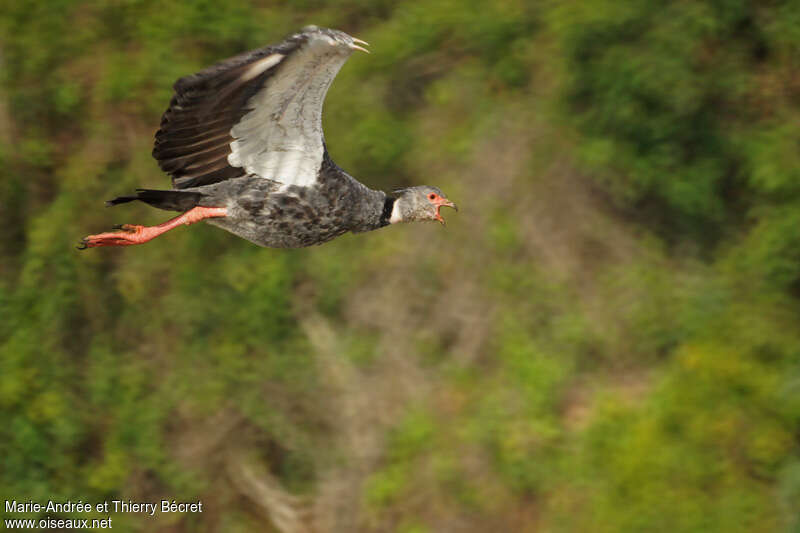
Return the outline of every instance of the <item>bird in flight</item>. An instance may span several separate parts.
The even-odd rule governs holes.
[[[137,189],[136,194],[112,199],[106,205],[115,205],[137,200],[161,209],[183,213],[158,226],[124,225],[114,227],[117,231],[86,236],[78,248],[143,244],[174,228],[204,220],[263,247],[296,248],[325,243],[349,231],[359,233],[402,222],[435,220],[445,224],[439,209],[444,206],[457,208],[438,187],[410,186],[390,194],[368,188],[336,165],[327,152],[321,122],[323,101],[331,82],[351,54],[369,44],[340,31],[309,26],[278,44],[251,51],[223,61],[196,74],[181,78],[174,85],[175,93],[156,133],[153,154],[161,169],[172,176],[172,190]]]

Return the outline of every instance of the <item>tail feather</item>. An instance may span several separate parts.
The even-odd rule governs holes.
[[[183,212],[187,211],[197,206],[203,197],[203,194],[195,192],[181,191],[169,190],[171,191],[144,189],[136,189],[136,195],[130,196],[121,196],[105,202],[108,207],[137,200],[138,200],[160,209]]]

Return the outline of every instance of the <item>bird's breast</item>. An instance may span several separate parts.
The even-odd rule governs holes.
[[[326,194],[322,191],[299,187],[291,187],[285,192],[266,193],[259,191],[239,195],[229,207],[229,216],[222,219],[216,219],[209,222],[261,246],[280,248],[300,248],[324,243],[347,232],[350,228],[347,210],[338,202],[336,194]]]

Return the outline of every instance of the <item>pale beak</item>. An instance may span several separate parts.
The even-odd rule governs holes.
[[[357,45],[360,44],[367,46],[370,44],[365,41],[356,38],[352,38],[353,42],[358,44],[349,44],[349,47],[354,50],[359,50],[370,54],[369,50]]]
[[[445,206],[446,207],[450,207],[458,212],[458,208],[456,204],[452,202],[448,201],[444,201],[438,204],[437,203],[437,208],[435,218],[437,220],[443,225],[446,225],[445,219],[441,216],[439,211],[441,207]]]

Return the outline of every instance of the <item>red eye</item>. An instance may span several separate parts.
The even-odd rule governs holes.
[[[438,196],[434,193],[432,193],[428,195],[429,200],[435,200],[437,197]]]

